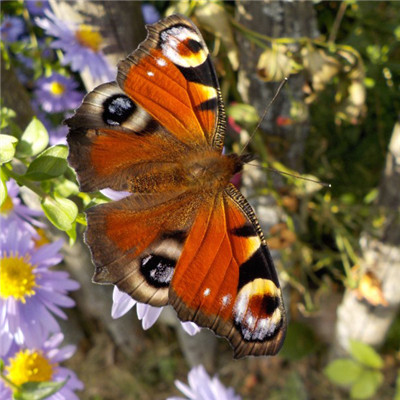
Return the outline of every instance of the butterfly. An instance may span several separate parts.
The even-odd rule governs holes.
[[[128,197],[92,207],[86,211],[87,221],[86,242],[90,249],[95,269],[93,280],[98,283],[112,283],[136,300],[155,306],[172,305],[181,321],[192,321],[228,339],[234,350],[235,359],[250,355],[272,355],[278,352],[284,340],[286,329],[286,318],[280,286],[275,268],[257,219],[249,203],[230,181],[249,159],[246,155],[222,154],[226,122],[225,112],[217,77],[208,50],[200,32],[190,19],[181,15],[173,15],[147,27],[147,37],[132,54],[119,63],[116,81],[100,85],[87,95],[73,117],[65,121],[70,129],[67,139],[69,146],[69,163],[75,170],[82,191],[91,192],[107,188],[131,193]]]

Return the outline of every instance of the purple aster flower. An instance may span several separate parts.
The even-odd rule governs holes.
[[[171,397],[167,400],[187,400],[185,399],[194,400],[241,400],[241,396],[236,395],[233,388],[225,388],[223,384],[219,381],[217,377],[210,378],[202,364],[192,368],[188,375],[188,380],[189,386],[178,380],[174,381],[176,386],[186,397]]]
[[[20,385],[27,382],[61,382],[66,381],[65,385],[56,393],[47,398],[49,400],[79,400],[74,392],[83,389],[83,383],[78,379],[73,371],[59,365],[62,362],[70,358],[75,353],[75,346],[70,345],[59,348],[60,345],[64,338],[61,332],[53,335],[47,340],[43,339],[40,345],[32,347],[21,347],[14,343],[6,354],[1,355],[5,362],[4,374],[6,378],[15,384]],[[0,399],[11,399],[13,394],[12,390],[5,381],[0,380]],[[0,341],[0,348],[4,344]]]
[[[115,319],[119,318],[127,313],[130,309],[136,305],[138,319],[142,321],[142,326],[144,330],[149,329],[156,322],[162,311],[163,307],[156,307],[146,304],[138,302],[130,297],[129,295],[121,291],[114,285],[113,298],[113,302],[111,315]],[[182,327],[188,334],[193,336],[199,332],[200,328],[193,322],[188,321],[186,322],[181,322]]]
[[[11,347],[14,343],[13,336],[8,332],[4,331],[0,331],[0,359],[4,359],[10,350]],[[0,399],[4,399],[1,395],[1,391],[0,393]]]
[[[146,24],[152,24],[156,22],[160,19],[160,15],[158,11],[154,6],[154,5],[146,3],[143,3],[141,9],[142,7],[142,10],[143,18]]]
[[[130,192],[120,191],[116,191],[112,189],[108,188],[107,188],[105,189],[100,190],[101,193],[107,197],[113,200],[119,200],[132,194]]]
[[[39,78],[36,83],[35,96],[37,104],[45,111],[49,113],[62,112],[73,109],[79,106],[83,98],[83,93],[76,90],[78,88],[78,84],[74,79],[62,75],[58,73],[53,73],[52,76]]]
[[[7,228],[0,236],[0,271],[1,275],[0,288],[0,334],[9,333],[17,344],[34,347],[41,343],[43,337],[60,330],[59,325],[54,316],[66,319],[66,315],[60,307],[72,307],[75,303],[68,295],[68,291],[79,289],[79,284],[75,281],[70,279],[66,272],[50,270],[51,266],[58,264],[63,258],[58,252],[64,242],[61,240],[36,248],[29,232],[20,230],[14,221]]]
[[[47,34],[56,38],[51,45],[53,48],[63,50],[64,54],[64,58],[62,62],[65,65],[70,65],[72,70],[81,72],[88,68],[92,76],[96,80],[114,80],[117,72],[109,66],[101,49],[103,39],[101,35],[91,27],[87,25],[82,25],[78,26],[59,19],[50,11],[46,9],[45,14],[46,18],[36,18],[37,23]]]
[[[160,315],[163,307],[155,307],[146,304],[140,303],[133,299],[127,294],[121,291],[114,285],[112,310],[111,314],[114,319],[118,318],[124,315],[133,307],[137,304],[137,314],[140,321],[141,319],[143,329],[146,330],[150,328],[156,321]]]
[[[63,144],[63,145],[67,145],[66,137],[68,133],[68,127],[65,125],[60,125],[56,127],[51,127],[51,129],[48,129],[49,139],[49,144],[50,146]]]
[[[14,42],[18,40],[20,36],[25,32],[25,26],[23,20],[17,17],[6,16],[3,21],[0,27],[0,35],[2,40],[6,42]]]
[[[19,188],[15,180],[11,179],[6,182],[8,195],[0,208],[0,226],[4,231],[4,228],[13,222],[15,222],[20,230],[26,230],[33,236],[37,236],[34,226],[41,228],[45,228],[45,224],[37,220],[36,217],[43,216],[43,212],[38,210],[33,210],[22,204],[21,200],[19,197]]]
[[[25,3],[26,7],[31,15],[32,16],[43,16],[45,11],[50,9],[50,6],[48,1],[47,0],[43,1],[35,0],[25,0]]]

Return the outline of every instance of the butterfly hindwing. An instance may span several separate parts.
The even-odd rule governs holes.
[[[114,284],[140,302],[148,303],[154,306],[160,306],[168,304],[168,289],[175,267],[176,263],[180,256],[185,239],[194,217],[194,203],[188,194],[154,194],[150,195],[134,194],[121,200],[93,207],[87,211],[88,228],[86,234],[85,239],[91,250],[93,262],[97,265],[93,280],[98,283],[110,283]]]
[[[281,346],[285,335],[286,320],[281,291],[274,266],[257,221],[245,198],[230,184],[225,191],[208,203],[204,203],[200,209],[189,233],[170,286],[170,301],[177,311],[180,318],[184,320],[191,320],[202,326],[213,329],[216,333],[229,339],[235,351],[235,358],[253,354],[275,354]]]

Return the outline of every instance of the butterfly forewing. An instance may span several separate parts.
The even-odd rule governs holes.
[[[160,164],[170,163],[178,160],[187,148],[163,127],[147,112],[131,100],[118,86],[114,81],[99,86],[86,96],[81,106],[76,112],[74,116],[66,121],[70,129],[67,139],[70,150],[68,160],[76,172],[83,191],[96,191],[107,187],[119,191],[134,191],[132,178],[148,173],[152,168],[160,169]]]
[[[161,124],[179,139],[190,146],[208,145],[222,151],[223,137],[225,126],[225,115],[217,78],[209,54],[208,50],[198,29],[190,20],[182,16],[173,16],[148,27],[148,37],[135,52],[119,64],[118,82],[128,95],[150,113]]]

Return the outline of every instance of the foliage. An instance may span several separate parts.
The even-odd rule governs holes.
[[[360,342],[354,340],[350,342],[350,351],[351,359],[338,359],[331,362],[324,370],[325,375],[333,382],[346,387],[350,387],[350,395],[352,399],[368,399],[375,395],[379,387],[384,381],[382,370],[384,364],[382,358],[372,347]]]
[[[74,201],[67,198],[70,196],[77,195],[79,191],[75,181],[69,181],[75,174],[67,164],[67,147],[60,145],[48,147],[48,137],[47,130],[38,119],[34,118],[21,135],[14,131],[15,136],[1,135],[12,138],[8,141],[9,145],[3,148],[0,154],[2,171],[1,178],[3,186],[8,179],[13,178],[20,184],[29,188],[42,198],[41,203],[43,211],[51,223],[59,229],[66,232],[73,241],[76,237],[75,222],[78,215],[78,210]],[[12,147],[16,149],[15,160],[19,160],[18,169],[24,173],[16,173],[9,162]],[[69,189],[66,191],[67,185]]]

